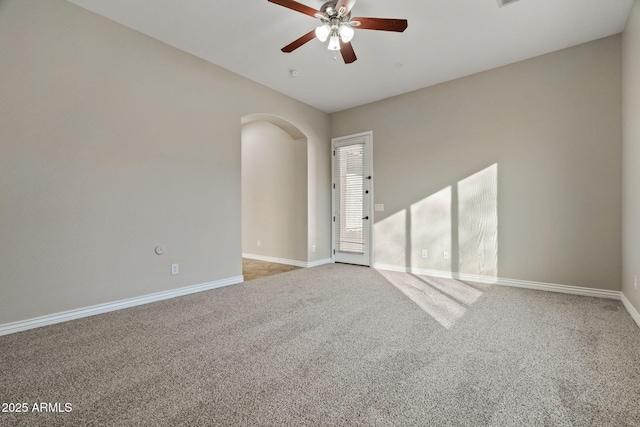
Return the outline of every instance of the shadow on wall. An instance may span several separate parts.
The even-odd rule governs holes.
[[[430,276],[494,283],[498,275],[498,196],[497,191],[498,165],[494,164],[414,203],[410,206],[380,221],[375,224],[375,267],[395,272],[381,271],[383,276],[445,327],[449,328],[483,292],[469,284],[456,280],[436,279]]]

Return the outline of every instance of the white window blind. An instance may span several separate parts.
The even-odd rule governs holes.
[[[336,183],[336,189],[339,202],[339,208],[336,216],[337,230],[337,251],[346,252],[364,254],[364,234],[363,219],[364,209],[363,205],[364,179],[364,144],[355,144],[336,148],[336,162],[337,166]]]

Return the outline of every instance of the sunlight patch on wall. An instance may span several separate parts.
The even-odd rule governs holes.
[[[376,239],[375,252],[376,263],[412,267],[419,267],[451,271],[451,257],[444,259],[443,252],[451,254],[452,248],[451,229],[452,225],[451,212],[452,188],[447,187],[411,205],[409,209],[404,209],[376,223],[374,227]],[[430,254],[427,259],[422,257],[422,249],[427,249]]]
[[[374,253],[376,265],[401,266],[411,269],[423,269],[490,277],[498,277],[498,192],[497,187],[498,165],[494,164],[418,201],[375,224],[375,244]]]
[[[411,205],[411,238],[409,242],[411,249],[411,261],[410,266],[422,266],[437,270],[451,271],[451,265],[452,237],[451,233],[452,221],[451,203],[452,197],[452,187],[447,187]],[[422,258],[422,249],[427,249],[431,255],[426,258]],[[444,252],[448,253],[449,257],[445,259]]]
[[[406,226],[407,214],[405,208],[379,222],[374,225],[374,232],[376,237],[382,244],[375,244],[375,250],[374,255],[376,262],[397,265],[406,265],[407,243],[407,230]]]
[[[498,277],[498,254],[497,163],[458,182],[457,186],[458,200],[458,272],[462,273],[493,277]]]

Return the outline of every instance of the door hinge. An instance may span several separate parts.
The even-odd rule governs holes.
[[[334,149],[333,151],[333,156],[337,155],[336,154],[336,152]]]
[[[333,251],[334,256],[336,252],[335,253],[335,248]]]
[[[333,216],[333,222],[335,222],[335,216]]]
[[[333,187],[334,190],[336,187],[334,182]]]

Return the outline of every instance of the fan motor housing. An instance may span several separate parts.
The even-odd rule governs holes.
[[[328,17],[326,18],[330,20],[338,18],[343,22],[349,22],[351,13],[345,14],[347,15],[339,16],[337,9],[336,11],[337,0],[332,0],[324,3],[320,9],[320,12],[324,13]]]

